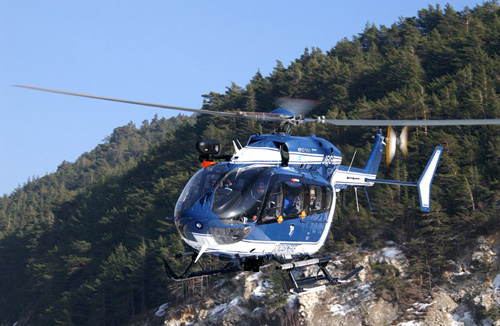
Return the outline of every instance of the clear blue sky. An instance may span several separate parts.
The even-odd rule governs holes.
[[[141,1],[119,0],[104,1],[84,0],[0,0],[0,195],[10,192],[33,176],[41,176],[56,171],[63,160],[73,162],[83,153],[91,150],[116,128],[132,121],[139,127],[144,120],[150,120],[156,115],[168,117],[178,114],[162,110],[33,91],[11,87],[16,83],[119,98],[197,108],[201,107],[202,95],[213,91],[223,93],[232,81],[244,88],[259,69],[265,77],[271,73],[278,60],[287,65],[302,54],[305,48],[317,47],[326,52],[344,37],[350,38],[362,32],[367,22],[389,26],[401,17],[416,16],[419,9],[440,3],[443,8],[447,1],[387,0],[382,1],[282,0],[213,0],[185,1],[153,0]],[[459,0],[450,3],[459,12],[466,6],[472,8],[483,1]]]

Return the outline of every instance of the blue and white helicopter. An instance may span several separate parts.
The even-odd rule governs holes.
[[[326,267],[332,257],[313,258],[327,240],[336,205],[338,192],[349,187],[365,189],[379,183],[418,187],[421,211],[429,212],[431,201],[431,184],[443,151],[441,145],[435,148],[419,180],[415,182],[377,179],[377,172],[384,152],[389,163],[394,155],[397,141],[406,152],[407,126],[442,125],[475,125],[500,124],[500,119],[468,120],[337,120],[324,118],[308,119],[296,111],[309,106],[311,102],[302,100],[285,102],[285,106],[269,113],[257,112],[226,112],[203,110],[133,101],[27,86],[20,87],[56,93],[218,116],[243,118],[271,122],[276,126],[273,134],[258,134],[250,137],[245,146],[234,140],[234,155],[221,155],[219,142],[215,140],[202,140],[196,144],[203,166],[187,183],[175,206],[174,221],[181,237],[194,251],[177,256],[191,256],[191,262],[182,274],[177,274],[164,259],[165,270],[168,276],[175,280],[184,280],[196,277],[243,271],[258,271],[269,259],[279,262],[277,269],[286,271],[289,277],[290,290],[297,293],[321,289],[346,281],[364,268],[360,266],[341,278],[332,276]],[[315,136],[301,137],[290,135],[290,127],[310,122],[327,123],[339,126],[389,126],[389,137],[385,138],[380,130],[375,136],[375,143],[364,168],[356,168],[342,164],[342,153],[329,141]],[[225,264],[219,269],[192,269],[203,254],[217,255]],[[319,269],[315,276],[299,278],[294,271],[315,264]],[[405,126],[399,141],[390,126]]]

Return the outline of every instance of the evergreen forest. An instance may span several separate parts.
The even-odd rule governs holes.
[[[0,324],[12,324],[18,321],[32,325],[124,325],[135,316],[169,302],[181,302],[185,295],[165,276],[162,260],[185,250],[171,219],[177,198],[189,178],[200,168],[195,144],[198,139],[220,139],[224,153],[232,154],[232,139],[244,142],[251,134],[271,132],[270,126],[259,122],[216,117],[180,115],[169,119],[155,117],[138,127],[132,123],[115,129],[105,141],[73,162],[62,162],[55,173],[33,178],[10,194],[0,198]],[[319,102],[311,115],[323,115],[330,119],[466,119],[500,118],[500,8],[497,0],[471,8],[455,9],[451,6],[429,6],[412,17],[404,17],[390,26],[366,25],[358,35],[343,39],[326,51],[316,48],[306,48],[301,56],[287,65],[278,61],[269,77],[257,72],[246,86],[229,85],[224,93],[205,93],[203,109],[225,111],[235,110],[270,111],[276,108],[276,99],[284,97],[315,100]],[[394,281],[389,285],[402,290],[416,288],[424,292],[439,286],[448,261],[474,239],[500,230],[500,126],[410,127],[409,154],[405,157],[399,152],[389,168],[382,164],[378,178],[416,181],[436,145],[444,146],[444,152],[432,187],[432,212],[423,214],[419,209],[416,189],[380,184],[368,190],[376,211],[371,211],[365,198],[360,196],[360,209],[358,213],[353,190],[341,191],[330,236],[325,251],[379,248],[391,240],[403,249],[411,264],[409,278]],[[344,165],[348,165],[357,149],[353,165],[362,167],[370,151],[377,128],[365,127],[338,127],[322,124],[306,124],[291,130],[294,135],[317,135],[335,144],[342,151]],[[487,270],[487,264],[477,267]]]

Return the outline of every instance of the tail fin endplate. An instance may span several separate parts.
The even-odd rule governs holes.
[[[426,167],[417,183],[420,201],[421,210],[426,212],[430,212],[431,190],[431,185],[444,147],[437,146],[428,162]]]

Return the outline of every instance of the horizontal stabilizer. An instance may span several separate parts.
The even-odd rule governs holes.
[[[420,206],[422,211],[430,212],[430,206],[431,186],[443,149],[441,146],[437,146],[428,162],[426,167],[419,180],[417,184],[418,185],[418,189],[420,201]]]

